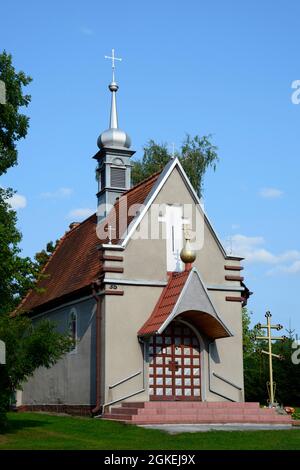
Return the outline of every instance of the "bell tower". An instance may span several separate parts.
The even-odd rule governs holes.
[[[130,158],[136,151],[130,150],[131,140],[127,133],[122,130],[118,127],[118,120],[116,100],[116,94],[119,88],[115,80],[115,60],[121,61],[122,59],[116,57],[112,48],[112,56],[105,56],[105,58],[112,60],[112,81],[108,87],[111,93],[111,107],[109,128],[100,134],[98,138],[97,143],[99,150],[94,157],[98,163],[96,173],[97,173],[98,189],[97,195],[98,201],[98,219],[100,220],[106,216],[118,197],[131,187],[131,167]]]

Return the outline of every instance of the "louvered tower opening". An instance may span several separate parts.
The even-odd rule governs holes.
[[[110,171],[111,173],[111,187],[120,188],[125,188],[126,186],[126,169],[124,168],[111,167]]]
[[[100,174],[101,190],[105,188],[105,169],[102,169]]]

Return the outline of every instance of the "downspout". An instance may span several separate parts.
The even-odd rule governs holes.
[[[96,414],[102,411],[101,396],[101,373],[100,369],[101,363],[101,301],[99,296],[96,291],[96,287],[98,287],[97,283],[92,283],[92,294],[96,302],[97,307],[96,308],[96,326],[95,324],[96,332],[96,405],[94,409],[93,408],[91,413]]]

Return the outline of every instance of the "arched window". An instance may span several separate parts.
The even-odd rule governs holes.
[[[69,332],[72,342],[72,352],[75,352],[77,347],[77,314],[75,309],[73,308],[70,313],[69,320]]]

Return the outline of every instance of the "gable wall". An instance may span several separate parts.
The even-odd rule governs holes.
[[[124,277],[130,279],[166,279],[166,240],[162,239],[155,240],[139,239],[131,239],[128,243],[124,252]],[[225,274],[224,267],[225,262],[224,257],[216,241],[207,224],[203,223],[202,231],[204,226],[204,243],[202,248],[197,251],[197,257],[194,264],[200,272],[204,282],[207,284],[224,284],[224,278]],[[154,201],[154,204],[195,204],[193,199],[182,178],[177,168],[175,168]],[[141,233],[147,233],[147,218],[145,215],[138,229]],[[195,212],[193,218],[193,228],[195,225]],[[231,262],[233,265],[237,262]]]
[[[141,369],[142,361],[142,352],[137,336],[137,332],[150,315],[164,287],[144,286],[126,286],[118,284],[117,289],[124,291],[124,296],[105,296],[105,333],[106,337],[105,350],[105,392],[106,402],[116,400],[142,388],[143,383],[141,375],[127,381],[110,390],[109,386],[127,377]],[[239,385],[243,385],[242,346],[241,333],[241,303],[225,302],[226,295],[238,295],[240,293],[208,291],[218,311],[219,316],[234,334],[234,337],[216,341],[219,358],[213,365],[213,370],[226,378]],[[162,239],[157,240],[145,239],[131,239],[122,254],[124,260],[121,264],[124,269],[124,273],[109,273],[109,278],[132,280],[167,281],[166,250],[166,241]],[[204,246],[197,254],[197,258],[194,264],[198,270],[205,284],[239,286],[239,282],[225,281],[225,264],[239,265],[236,261],[226,261],[209,228],[206,224],[204,230]],[[154,202],[158,204],[168,203],[192,204],[193,200],[177,169],[174,170],[156,198]],[[242,400],[242,395],[224,383],[217,380],[215,388],[220,391],[228,394],[238,401]],[[147,391],[130,398],[134,401],[147,399]],[[207,387],[206,399],[217,400],[223,399],[209,392]],[[145,216],[138,229],[144,231],[147,223]]]

